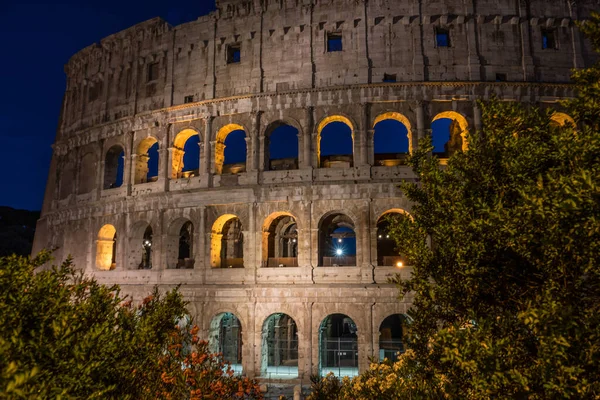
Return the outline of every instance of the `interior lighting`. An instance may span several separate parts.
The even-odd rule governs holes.
[[[396,266],[397,268],[401,268],[403,267],[403,263],[400,261],[398,262],[397,262]]]
[[[342,256],[343,254],[343,250],[341,248],[337,248],[335,252],[337,256]]]
[[[340,238],[338,238],[338,243],[342,243],[342,239]]]

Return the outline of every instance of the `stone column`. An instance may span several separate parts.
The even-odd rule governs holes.
[[[368,165],[370,156],[369,152],[368,139],[369,111],[369,104],[364,102],[361,106],[361,110],[360,127],[357,128],[357,132],[355,132],[354,143],[354,167],[359,166]]]
[[[254,171],[254,158],[252,153],[253,153],[254,142],[253,138],[247,136],[243,139],[246,141],[246,172],[249,172]]]
[[[424,105],[423,101],[417,101],[416,106],[416,117],[417,119],[416,123],[417,127],[417,136],[415,141],[415,132],[412,132],[413,140],[412,139],[413,147],[412,152],[418,148],[418,142],[425,137],[426,133],[425,122],[425,118]]]
[[[168,180],[173,178],[172,174],[172,170],[174,154],[173,154],[176,149],[172,147],[168,148],[161,146],[158,151],[159,155],[158,176],[158,180]]]
[[[481,70],[481,60],[479,54],[477,43],[477,37],[479,34],[479,30],[477,26],[475,18],[468,18],[465,22],[467,35],[468,55],[469,79],[472,81],[482,81]],[[474,14],[473,6],[468,4],[467,7],[467,14]]]
[[[531,48],[531,26],[529,21],[529,17],[527,9],[527,3],[520,1],[518,9],[520,20],[520,27],[522,55],[522,65],[523,81],[533,81],[535,78],[535,66]]]
[[[266,153],[265,141],[266,137],[261,133],[258,139],[258,169],[261,173],[262,172],[266,169],[267,170],[271,169],[266,165],[268,164],[270,160],[266,158]]]
[[[370,129],[366,131],[366,136],[367,138],[366,143],[367,143],[366,147],[368,155],[367,159],[367,163],[372,166],[375,166],[374,147],[374,139],[375,131],[374,129]]]
[[[212,125],[213,117],[209,116],[210,117],[205,118],[205,126],[203,139],[204,149],[203,157],[201,157],[201,168],[201,173],[211,173],[211,166],[214,166],[214,159],[211,159],[211,155],[214,155],[214,150],[211,154],[211,149],[214,149],[214,145],[212,145],[211,139],[212,129]],[[203,159],[205,163],[202,163]]]
[[[312,161],[311,152],[311,135],[314,130],[314,117],[313,115],[314,111],[312,107],[305,107],[305,125],[302,134],[302,148],[299,141],[299,154],[301,151],[302,155],[299,160],[299,167],[304,168],[317,167]]]
[[[129,176],[129,182],[128,186],[132,186],[136,184],[138,158],[138,154],[132,154],[130,157],[130,168],[128,176]]]
[[[194,249],[194,267],[196,276],[200,276],[202,284],[206,282],[206,269],[211,267],[206,264],[206,256],[205,258],[206,250],[206,236],[207,230],[205,225],[206,217],[205,218],[206,211],[206,207],[202,205],[198,207],[199,221],[198,226],[196,230],[197,234],[196,245]]]

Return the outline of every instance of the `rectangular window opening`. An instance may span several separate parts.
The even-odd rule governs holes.
[[[448,29],[440,28],[436,28],[435,32],[436,38],[436,47],[450,47],[450,38],[449,31]]]
[[[495,81],[498,82],[506,82],[507,80],[507,74],[503,73],[496,73],[496,77]]]
[[[184,102],[185,104],[189,103],[193,103],[194,101],[194,95],[189,95],[184,97]]]
[[[384,75],[383,82],[386,83],[393,83],[397,82],[397,75],[395,74],[389,74],[385,73]]]
[[[149,82],[158,79],[159,71],[159,63],[157,62],[158,63],[153,63],[148,65],[148,69],[147,80]]]
[[[542,31],[542,48],[545,49],[557,49],[557,47],[556,34],[554,30],[544,29]]]
[[[227,63],[229,64],[240,63],[241,61],[241,46],[238,42],[234,44],[230,44],[227,48]]]
[[[331,33],[331,32],[327,34],[327,52],[339,52],[343,50],[342,37],[341,33]]]

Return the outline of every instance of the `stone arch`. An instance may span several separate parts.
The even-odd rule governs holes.
[[[210,252],[212,268],[244,268],[243,254],[244,240],[241,221],[239,217],[233,214],[226,214],[220,216],[214,223],[211,231]]]
[[[563,127],[569,124],[573,126],[576,126],[575,121],[571,116],[565,113],[559,112],[555,112],[551,115],[550,120],[551,118],[551,124],[554,124],[558,126]]]
[[[443,153],[437,152],[438,156],[443,159],[447,158],[455,152],[459,150],[465,151],[468,150],[468,145],[467,136],[469,128],[467,119],[460,113],[453,111],[446,111],[438,114],[432,119],[432,123],[443,119],[447,119],[451,120],[449,136],[449,139],[444,146],[445,150]]]
[[[194,225],[188,218],[176,218],[170,225],[167,231],[166,244],[167,264],[167,268],[171,269],[176,268],[190,269],[194,267]]]
[[[264,155],[265,153],[265,170],[287,170],[298,169],[299,165],[299,137],[301,133],[300,125],[295,121],[288,119],[282,119],[271,122],[265,130]],[[296,129],[295,136],[296,137],[289,141],[295,143],[295,152],[293,146],[292,149],[291,154],[286,154],[286,157],[273,158],[272,145],[278,145],[279,140],[276,142],[271,138],[286,135],[290,136],[294,132],[285,132],[281,131],[286,127]]]
[[[79,171],[78,194],[85,194],[89,193],[93,191],[96,185],[96,155],[92,152],[86,152],[81,159]]]
[[[383,319],[379,326],[379,361],[383,361],[385,357],[389,360],[394,361],[397,359],[398,354],[403,353],[405,350],[404,339],[406,326],[409,321],[409,318],[403,314],[392,314]]]
[[[400,209],[390,209],[380,215],[376,222],[376,242],[377,266],[382,266],[402,268],[406,265],[405,259],[401,254],[397,254],[396,249],[396,244],[393,238],[390,237],[388,232],[389,226],[389,222],[386,217],[395,214],[412,219],[412,216],[404,210]]]
[[[354,154],[354,136],[355,126],[349,118],[343,115],[337,114],[323,118],[317,126],[317,134],[315,146],[316,148],[317,165],[321,168],[324,164],[324,160],[322,160],[321,149],[322,132],[328,125],[335,122],[339,122],[347,125],[350,129],[351,136],[353,149],[352,154],[352,158]],[[350,160],[350,166],[353,166],[353,160]]]
[[[96,243],[96,267],[101,270],[112,270],[116,268],[117,240],[117,232],[115,227],[110,224],[105,224],[99,231]]]
[[[262,232],[262,267],[298,267],[298,226],[296,217],[292,214],[288,212],[276,212],[269,215],[264,222]]]
[[[173,143],[171,175],[171,179],[177,179],[182,177],[183,173],[199,169],[199,157],[193,165],[192,163],[191,168],[186,168],[184,161],[185,149],[186,145],[193,137],[197,136],[199,143],[200,141],[200,134],[195,128],[187,128],[180,131],[176,136]]]
[[[356,257],[356,248],[357,244],[356,239],[356,225],[353,219],[345,213],[341,211],[331,211],[323,216],[320,220],[318,226],[318,266],[356,266],[357,262]]]
[[[73,193],[74,189],[75,175],[75,167],[72,162],[65,162],[62,166],[59,175],[59,199],[65,199],[69,197]]]
[[[330,314],[321,321],[318,331],[319,339],[319,375],[324,376],[331,372],[337,377],[348,376],[350,377],[358,375],[359,356],[358,337],[358,327],[352,318],[345,314],[334,313]]]
[[[284,378],[288,379],[298,376],[298,328],[294,319],[286,313],[275,313],[268,316],[264,321],[261,331],[261,376],[267,377],[271,379]]]
[[[123,182],[125,155],[124,147],[120,144],[115,144],[107,150],[105,156],[103,189],[110,189],[122,186]]]
[[[151,225],[145,221],[138,221],[132,225],[129,234],[129,269],[151,269],[152,267],[153,238],[154,232]]]
[[[151,149],[159,147],[159,143],[157,139],[151,136],[148,136],[140,141],[137,147],[136,151],[134,183],[135,184],[150,182],[155,180],[158,176],[150,176],[151,172],[150,167],[150,163],[158,163],[158,148],[156,154],[150,154],[153,153]]]
[[[407,156],[413,152],[412,126],[408,118],[402,114],[397,112],[386,112],[378,115],[373,122],[373,133],[374,155],[375,165],[391,166],[404,164]],[[407,131],[407,153],[390,155],[387,157],[378,159],[376,151],[377,137],[377,125],[381,122],[387,121],[389,120],[393,120],[403,125]]]
[[[212,353],[221,353],[224,359],[231,363],[231,367],[237,375],[242,373],[242,366],[243,326],[241,320],[232,312],[220,312],[211,319],[208,338],[209,350]]]
[[[224,126],[219,129],[216,135],[214,154],[215,160],[215,174],[222,174],[224,170],[225,154],[225,141],[230,133],[237,131],[244,131],[246,134],[247,130],[243,126],[235,123],[231,123]]]

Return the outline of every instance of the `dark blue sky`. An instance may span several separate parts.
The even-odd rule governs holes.
[[[65,84],[64,66],[74,53],[104,37],[156,16],[162,17],[174,25],[193,20],[214,9],[214,0],[183,1],[179,0],[161,1],[149,0],[105,1],[86,1],[34,2],[23,0],[0,0],[0,47],[2,51],[0,71],[0,168],[2,179],[0,194],[0,205],[33,210],[41,209],[51,155],[51,145],[54,141]]]

